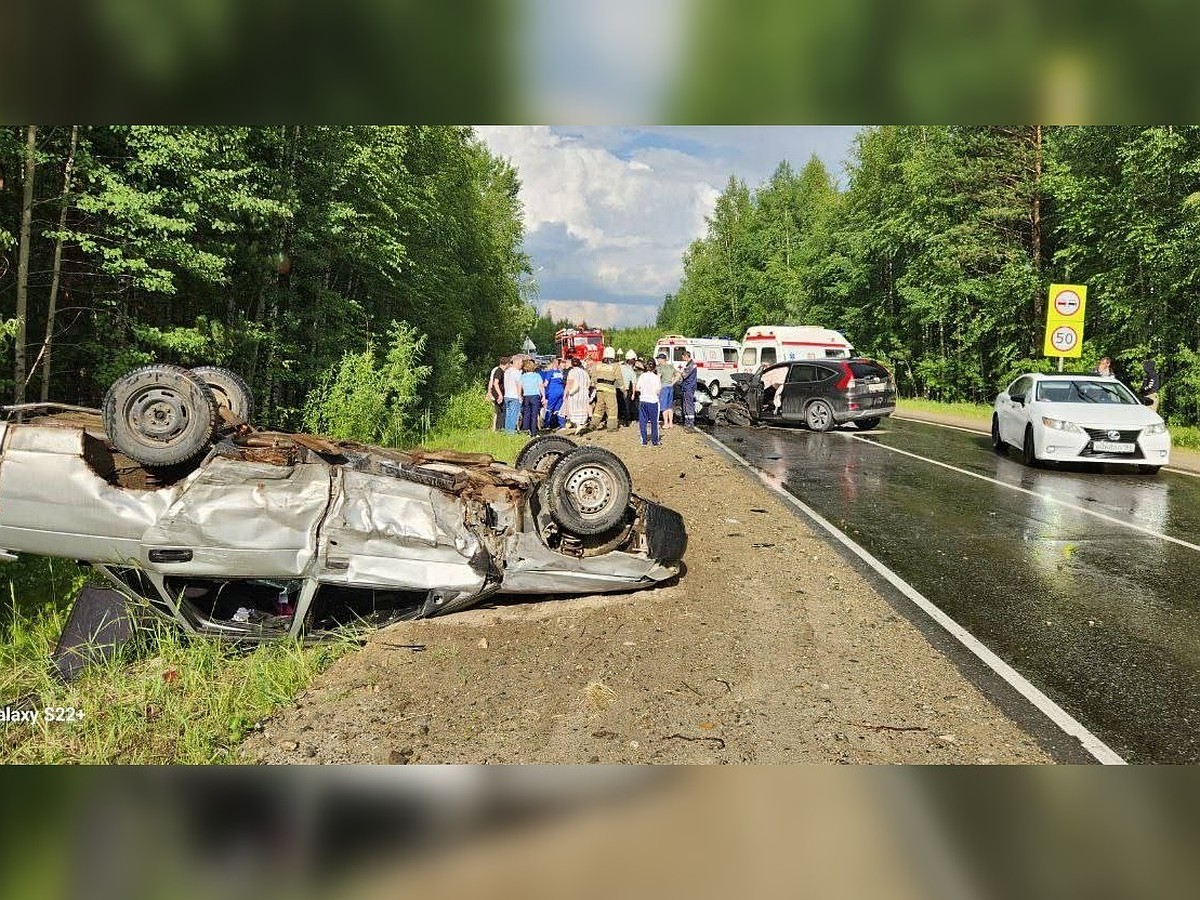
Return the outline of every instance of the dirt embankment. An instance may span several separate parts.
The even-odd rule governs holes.
[[[629,594],[509,604],[390,627],[373,635],[362,650],[341,660],[243,745],[244,760],[277,763],[612,763],[1029,763],[1050,761],[1035,741],[1004,716],[785,504],[729,463],[701,435],[667,431],[663,448],[640,448],[633,428],[583,438],[610,447],[626,460],[638,492],[682,512],[690,533],[686,574],[675,585]]]

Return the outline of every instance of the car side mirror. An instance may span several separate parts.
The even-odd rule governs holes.
[[[1024,394],[1013,394],[1008,398],[1013,402],[1023,406],[1026,398]]]
[[[1143,405],[1149,406],[1153,405],[1153,400],[1149,397],[1141,397],[1141,401]]]

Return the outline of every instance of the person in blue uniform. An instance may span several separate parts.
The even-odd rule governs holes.
[[[548,429],[556,429],[565,425],[566,420],[560,415],[564,394],[564,375],[561,368],[561,360],[555,358],[540,374],[545,386],[546,405],[544,426]]]

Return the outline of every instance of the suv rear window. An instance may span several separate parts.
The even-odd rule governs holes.
[[[873,361],[855,361],[849,363],[853,375],[856,379],[881,378],[886,379],[890,376],[887,369],[881,365]]]

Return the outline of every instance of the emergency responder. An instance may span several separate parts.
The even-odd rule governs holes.
[[[698,368],[690,352],[686,350],[682,352],[684,365],[681,375],[680,385],[682,393],[682,407],[685,431],[693,432],[695,423],[695,391],[698,374]]]
[[[590,425],[593,430],[597,429],[607,420],[607,431],[617,431],[619,423],[619,414],[617,404],[617,387],[623,380],[623,374],[615,361],[615,353],[613,347],[605,347],[602,357],[602,361],[593,367],[590,374],[594,384],[596,393],[595,405]]]

